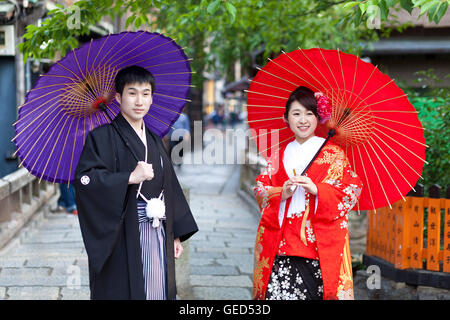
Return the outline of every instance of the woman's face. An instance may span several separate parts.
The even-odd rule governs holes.
[[[318,119],[316,117],[313,112],[305,108],[302,104],[297,101],[293,101],[291,105],[288,115],[287,123],[289,127],[294,134],[298,142],[302,143],[306,141],[313,136],[318,123]]]

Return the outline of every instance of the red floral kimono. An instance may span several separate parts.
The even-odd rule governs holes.
[[[318,202],[314,212],[314,205],[316,197],[306,192],[306,210],[297,218],[302,220],[297,226],[301,225],[298,232],[306,246],[313,246],[319,260],[323,283],[323,299],[353,299],[353,284],[348,233],[348,212],[357,202],[361,193],[362,185],[361,180],[352,170],[343,150],[335,144],[328,142],[308,170],[306,175],[312,179],[318,188]],[[277,254],[283,254],[281,248],[286,245],[286,234],[293,233],[284,232],[287,224],[286,214],[288,210],[291,198],[287,199],[284,214],[284,218],[280,227],[279,213],[283,183],[289,179],[283,164],[284,149],[273,155],[268,162],[267,169],[256,178],[257,183],[254,192],[262,214],[257,233],[254,253],[255,259],[253,278],[253,299],[265,299],[266,291],[274,260]],[[308,239],[313,238],[313,242],[305,241],[305,224],[312,228],[308,228]],[[313,229],[314,235],[312,238],[309,229]]]

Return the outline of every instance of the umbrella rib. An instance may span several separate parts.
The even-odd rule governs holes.
[[[50,74],[43,74],[39,76],[42,77],[48,77],[65,78],[71,80],[73,82],[79,81],[79,79],[67,76],[62,75]]]
[[[302,66],[299,64],[287,54],[286,54],[288,57],[289,58],[299,67],[311,77],[318,83],[322,86],[322,90],[326,91],[326,87],[324,85],[323,86],[321,81],[320,81]],[[333,93],[333,91],[332,86],[320,71],[312,62],[303,51],[300,47],[299,50],[308,60],[316,69],[322,77],[327,83],[332,90]],[[319,89],[318,91],[320,91]]]
[[[63,150],[65,150],[68,138],[71,131],[72,125],[75,118],[72,117],[69,128],[68,129],[64,142],[62,149]],[[58,175],[59,170],[63,153],[62,151],[61,153],[58,162],[55,175],[54,178],[53,183],[55,183],[57,175]]]
[[[117,116],[109,106],[107,106],[107,108],[114,117],[110,117],[113,119]],[[105,114],[102,112],[103,117],[107,120],[108,123],[111,123]],[[120,107],[119,108],[120,110]]]
[[[116,89],[114,88],[115,84],[115,77],[117,73],[117,69],[115,68],[112,69],[114,70],[107,72],[107,77],[108,75],[109,79],[107,82],[108,85],[107,86],[105,82],[104,91],[105,92],[112,92]]]
[[[361,94],[364,90],[366,86],[371,78],[376,69],[376,68],[377,67],[373,68],[371,72],[365,82],[363,86],[357,95],[355,95],[355,101],[354,101],[351,102],[352,105],[354,102],[356,102],[356,97],[358,97],[359,98]]]
[[[421,126],[417,126],[394,120],[387,118],[380,117],[376,116],[372,116],[373,118],[382,120],[389,121],[395,123],[396,123],[410,127],[418,129],[424,130],[426,129]]]
[[[88,104],[89,101],[91,101],[95,100],[95,96],[89,91],[83,90],[81,87],[81,83],[77,83],[73,83],[67,84],[65,90],[62,95],[64,99],[66,99],[78,102],[80,104]],[[84,82],[82,86],[85,86]]]
[[[358,145],[355,146],[358,152],[359,158],[360,156],[361,164],[363,169],[363,173],[365,177],[366,184],[369,189],[369,194],[372,205],[372,206],[375,210],[375,205],[373,200],[371,188],[369,182],[364,164],[362,157],[361,152]],[[352,149],[353,151],[353,145],[351,145]]]
[[[332,76],[337,88],[339,88],[339,85],[334,74],[331,69],[322,52],[322,50],[323,49],[319,48],[319,52],[328,69]],[[338,105],[342,106],[343,104],[343,96],[341,91],[339,90],[337,90],[337,95]],[[339,56],[339,53],[338,54]]]
[[[82,82],[83,79],[81,78],[70,69],[67,68],[62,64],[58,61],[57,63],[56,61],[56,64],[62,67],[71,73],[76,77],[74,78],[71,79],[77,81]]]
[[[381,100],[381,101],[374,102],[369,104],[366,104],[365,107],[371,106],[381,103],[392,100],[401,98],[406,97],[407,97],[407,94],[403,94],[403,95],[393,97]]]
[[[156,117],[151,114],[147,113],[147,115],[164,124],[168,127],[173,128],[174,130],[173,126],[172,126],[168,124]]]
[[[66,124],[69,117],[66,117],[63,126],[59,132],[55,142],[49,155],[48,155],[46,163],[40,177],[39,182],[42,180],[43,175],[44,175],[51,158],[58,142],[62,132]],[[45,148],[45,147],[50,140],[50,138],[53,134],[56,131],[53,131],[47,140],[47,141],[41,151],[41,153],[36,160],[35,163],[38,161],[42,153],[42,152]],[[55,127],[57,127],[63,118],[61,117],[59,122],[58,123]]]
[[[280,68],[286,71],[308,84],[315,88],[317,90],[318,90],[316,86],[315,86],[311,83],[298,75],[295,73],[282,66],[275,61],[269,58],[267,59],[270,61]]]
[[[344,74],[341,58],[340,50],[338,48],[337,50],[338,56],[340,68],[341,70],[342,81],[344,86],[344,88],[343,92],[346,92],[346,84]]]
[[[400,95],[395,97],[389,98],[376,102],[364,105],[361,109],[357,110],[360,111],[364,111],[368,108],[367,107],[384,102],[396,99],[407,96],[405,95]],[[354,116],[352,114],[349,118],[349,120],[352,120]],[[359,105],[354,108],[356,109]],[[368,110],[371,112],[372,112],[372,110]]]
[[[251,136],[250,139],[255,139],[262,136],[267,135],[272,132],[270,131],[268,131],[268,132],[254,136]],[[281,131],[287,129],[287,127],[283,127],[285,128],[275,129],[270,129],[273,130],[278,130],[279,133]]]
[[[262,155],[262,153],[275,147],[279,147],[278,146],[286,141],[287,141],[293,138],[291,135],[290,137],[289,137],[286,139],[280,142],[275,145],[271,146],[270,147],[265,149],[265,150],[260,151],[259,154]]]
[[[30,89],[28,92],[32,92],[37,90],[44,89],[57,86],[63,86],[64,88],[65,84],[63,83],[60,83],[56,84],[52,84],[44,86],[42,86]],[[61,89],[63,89],[62,87]]]
[[[402,113],[413,114],[417,114],[420,112],[416,111],[409,111],[403,110],[405,111],[399,110],[370,110],[371,113]]]
[[[379,87],[370,94],[365,97],[361,100],[359,101],[355,108],[358,108],[361,104],[364,101],[368,99],[368,98],[372,96],[379,91],[383,89],[394,81],[394,79],[390,79],[390,81],[389,81],[383,85],[384,86]]]
[[[52,91],[26,102],[17,108],[19,109],[19,110],[30,103],[43,98],[45,97],[61,90],[64,90],[64,88],[62,88]],[[57,97],[59,97],[59,95],[56,96],[50,100],[50,101],[56,98]],[[64,92],[60,93],[63,94]],[[46,103],[42,104],[45,105]]]
[[[195,87],[194,85],[186,84],[166,83],[158,83],[158,86],[172,86],[187,87],[191,87],[191,88]]]
[[[409,182],[403,174],[398,168],[398,166],[394,163],[390,157],[388,157],[384,151],[373,137],[373,136],[369,139],[372,140],[374,144],[378,147],[383,154],[390,162],[400,175],[405,181],[409,186],[409,187],[415,191],[414,188]],[[375,134],[374,135],[374,136],[381,140],[379,136]],[[392,151],[393,151],[392,148],[388,148]],[[399,157],[400,157],[397,153],[395,154]],[[401,194],[400,190],[399,193]],[[393,180],[392,177],[391,180]],[[368,142],[370,143],[369,140]],[[415,173],[417,174],[416,171]],[[402,196],[403,198],[403,195]]]
[[[390,146],[382,139],[381,138],[375,131],[373,134],[373,135],[379,139],[383,144],[393,152],[395,153],[395,155],[405,163],[418,177],[419,178],[423,179],[423,177],[413,168],[412,167],[408,162],[395,151],[395,149]],[[414,189],[412,185],[411,187],[413,189]]]
[[[154,76],[158,76],[173,75],[188,74],[195,74],[196,72],[189,71],[187,72],[181,72],[167,73],[157,74],[153,74]]]
[[[105,77],[102,80],[101,78],[99,82],[97,78],[96,77],[97,83],[98,85],[101,90],[100,91],[99,96],[104,96],[106,92],[107,93],[112,92],[112,88],[114,84],[114,80],[116,73],[117,73],[115,68],[110,66],[106,66],[104,67],[105,71],[102,75]],[[108,70],[105,69],[107,68]]]
[[[172,40],[163,43],[157,46],[153,47],[134,56],[125,60],[121,61],[116,65],[118,66],[122,65],[128,61],[133,59],[139,56],[149,52],[160,47],[171,43],[174,42],[174,39],[170,39]],[[143,61],[148,60],[147,58],[137,62],[138,64],[139,63]],[[117,58],[113,63],[114,63],[121,58]],[[137,64],[136,63],[132,63],[135,64]]]
[[[183,48],[178,48],[170,51],[164,52],[160,54],[153,56],[153,55],[147,58],[143,59],[138,62],[140,62],[148,60],[150,60],[163,56],[176,52],[184,52],[183,50],[187,48],[185,47]]]
[[[117,40],[114,44],[103,56],[99,63],[98,63],[96,68],[103,64],[108,64],[109,61],[116,55],[120,52],[127,48],[130,43],[126,43],[126,45],[122,46],[121,49],[113,53],[111,57],[109,57],[107,61],[103,63],[105,59],[109,54],[122,40],[125,36],[129,34],[129,32],[124,32],[121,38]],[[135,41],[137,39],[145,33],[141,33],[141,34],[134,38],[131,42]],[[103,45],[109,40],[109,36],[103,43],[102,47],[100,48],[99,53],[103,47]],[[93,67],[98,55],[96,57],[92,66]]]
[[[138,64],[143,62],[146,61],[152,60],[156,58],[157,57],[164,56],[177,51],[182,52],[182,49],[177,49],[175,50],[174,50],[160,54],[156,56],[152,56],[141,60],[136,62],[134,62],[134,64]],[[181,60],[178,62],[185,61],[192,61],[195,59],[191,58],[186,58],[185,60]],[[154,66],[142,66],[146,68],[152,67]]]
[[[31,151],[33,150],[37,143],[41,138],[44,133],[45,133],[52,122],[56,119],[58,115],[61,111],[61,109],[47,125],[45,129],[40,133],[39,137],[35,139],[34,143],[24,156],[23,159],[24,162],[28,157],[29,156]],[[21,147],[25,145],[26,141],[28,141],[28,138],[32,136],[32,134],[30,134],[23,144],[22,143]],[[37,126],[33,131],[33,134],[38,128]],[[51,115],[53,113],[51,113],[43,120],[45,121],[47,117]],[[16,152],[19,151],[19,147],[16,151]],[[33,167],[34,169],[34,166]]]
[[[88,74],[89,74],[88,66],[89,64],[90,51],[93,40],[92,37],[88,47],[88,53],[86,57],[85,66],[85,73]]]
[[[10,141],[13,141],[17,139],[29,126],[39,119],[44,115],[46,111],[53,107],[58,101],[55,102],[42,112],[27,125],[27,126],[20,130],[20,132]],[[29,135],[24,142],[25,143],[33,134],[36,129],[36,127]],[[52,111],[45,117],[43,121],[54,112],[58,110],[59,109],[55,109]],[[30,113],[26,115],[28,116],[32,114]],[[20,147],[16,150],[16,152],[18,151]],[[33,112],[37,110],[38,109],[34,110],[33,111]],[[24,118],[19,119],[20,120]]]
[[[353,78],[352,89],[350,92],[350,98],[345,100],[345,107],[344,105],[340,108],[339,113],[340,114],[335,114],[334,118],[333,116],[333,112],[332,111],[332,116],[334,120],[335,124],[341,122],[346,108],[350,105],[352,105],[348,102],[353,99],[354,91],[354,87],[356,80],[357,67],[358,57],[355,57],[355,68]],[[340,54],[338,55],[341,69],[342,76],[342,80],[344,84],[344,89],[343,94],[347,92],[346,89],[346,85]]]
[[[266,71],[268,70],[260,69],[262,68],[257,67],[258,70],[268,74],[278,79],[286,82],[296,87],[296,89],[299,85],[290,81],[275,75],[270,72]]]
[[[358,56],[355,56],[355,64],[353,80],[351,93],[351,97],[349,100],[349,104],[350,106],[353,105],[355,99],[356,100],[359,95],[356,95],[354,90],[355,90],[356,77],[358,68],[358,63],[360,59]]]
[[[182,100],[188,102],[192,102],[191,100],[183,98],[173,96],[169,95],[167,95],[155,92],[154,95],[157,95],[171,98],[179,100]]]
[[[168,62],[154,65],[149,66],[145,66],[145,68],[151,68],[158,67],[162,66],[176,63],[192,61],[193,59],[191,58],[186,59],[173,61]]]
[[[26,119],[30,116],[36,111],[41,108],[48,103],[52,102],[54,100],[60,96],[56,96],[51,99],[48,100],[43,104],[32,110],[28,113],[26,114],[22,117],[17,120],[12,125],[14,126],[22,121]],[[51,107],[59,101],[56,101],[55,103],[45,110],[44,111],[44,112],[50,108]],[[12,143],[17,136],[11,140]],[[34,121],[33,119],[32,123]]]
[[[332,93],[331,96],[334,96],[334,91],[333,87],[326,77],[324,75],[320,70],[311,60],[304,52],[302,48],[301,50],[299,47],[299,50],[304,56],[312,65],[318,72],[321,76],[326,82],[327,83],[329,88],[330,88]],[[314,79],[320,83],[316,78],[314,76]],[[324,87],[327,92],[327,96],[328,96],[328,92],[326,89],[326,87]],[[319,51],[321,54],[320,50]]]
[[[346,151],[349,145],[352,151],[351,154],[352,154],[352,158],[353,162],[351,166],[351,170],[353,170],[355,172],[356,167],[355,169],[356,164],[355,159],[355,154],[353,150],[353,146],[350,144],[346,143]],[[360,214],[359,201],[357,202],[358,214]]]
[[[393,184],[396,188],[403,200],[406,200],[403,195],[400,191],[397,185],[393,179],[389,171],[385,166],[383,162],[380,158],[378,154],[375,150],[371,143],[370,144],[370,140],[369,139],[368,144],[372,150],[375,154],[381,164],[388,175]],[[386,157],[386,155],[383,150],[383,153]],[[373,139],[372,140],[373,142]]]
[[[259,119],[257,120],[248,120],[244,122],[251,123],[265,121],[274,120],[283,119],[283,117],[276,117],[274,118]]]
[[[371,132],[373,127],[370,122],[364,121],[365,120],[362,116],[357,120],[355,120],[351,122],[344,121],[344,122],[341,126],[341,128],[347,130],[347,131],[352,133],[352,135],[360,137],[360,138],[367,137],[368,133],[370,133]]]
[[[112,34],[108,34],[108,35],[104,41],[103,40],[101,46],[98,50],[93,62],[92,61],[91,67],[89,72],[93,72],[93,69],[96,61],[103,48],[108,41],[111,35]],[[103,60],[106,55],[103,55],[103,57],[99,64],[99,66],[102,60]],[[124,33],[124,34],[121,39],[127,34],[128,33]],[[108,54],[112,48],[107,52]],[[115,46],[114,44],[113,48]]]
[[[154,104],[154,103],[150,106],[154,106],[160,108],[161,108],[168,111],[176,114],[181,115],[181,113],[171,109],[161,106],[157,104]]]
[[[287,89],[272,85],[267,84],[265,83],[259,82],[255,80],[252,80],[252,83],[254,83],[266,86],[277,89],[289,92],[290,94],[292,91]]]
[[[81,69],[81,68],[78,61],[75,51],[75,49],[72,50],[75,61],[77,65],[79,71],[80,71],[82,78],[86,78],[86,76]]]
[[[124,50],[129,45],[133,42],[134,42],[140,37],[146,33],[144,32],[143,32],[136,37],[133,40],[122,47],[122,49],[117,52],[108,59],[105,63],[106,64],[111,64],[111,65],[115,63],[119,60],[124,56],[127,55],[136,50],[145,44],[151,41],[159,36],[159,34],[154,35],[154,36],[149,39],[146,40],[136,47],[135,46],[132,50],[125,53],[120,56],[110,63],[109,61],[114,57],[120,52]],[[118,66],[129,60],[134,58],[135,57],[154,49],[155,47],[150,48],[150,49],[140,53],[131,58],[128,59],[120,62]],[[169,39],[171,40],[164,43],[175,41],[173,39]],[[157,46],[158,47],[161,45]]]
[[[425,144],[414,139],[398,131],[383,125],[379,123],[377,123],[377,125],[389,130],[390,130],[408,139],[425,147],[430,147]]]
[[[300,65],[286,53],[287,52],[282,51],[292,62],[300,68],[311,77],[318,83],[321,85],[321,82],[316,79],[312,74],[303,67]],[[320,91],[320,89],[313,85],[309,82],[305,80],[304,81],[309,84],[313,87],[318,91]],[[322,84],[322,90],[326,89],[325,88]]]
[[[248,90],[244,90],[244,92],[255,94],[257,94],[271,97],[280,99],[285,100],[288,98],[284,97],[283,97],[269,94],[255,91]]]
[[[278,106],[262,105],[253,105],[245,104],[246,107],[254,107],[269,108],[274,108],[285,109],[285,107],[283,106]]]
[[[428,164],[428,162],[420,157],[412,151],[410,150],[402,144],[400,143],[395,139],[391,137],[379,129],[375,127],[374,129],[378,131],[384,135],[388,137],[399,145],[401,146],[409,152],[419,159],[423,162],[427,164]]]
[[[78,77],[75,73],[72,72],[72,70],[68,69],[58,62],[57,63],[65,69],[69,71],[73,74],[78,78],[76,82],[74,80],[73,85],[78,85],[82,82],[84,86],[83,79]],[[86,94],[90,95],[95,101],[95,98],[89,90],[86,91],[82,93]],[[74,56],[77,63],[78,65],[78,60],[76,58],[75,51],[73,51]],[[72,84],[66,84],[69,86]],[[80,69],[79,65],[78,68],[79,69]]]
[[[73,160],[74,156],[75,148],[77,137],[77,135],[75,135],[75,136],[72,149],[72,153],[70,163],[69,174],[68,183],[67,181],[68,186],[70,185],[72,170]],[[78,118],[76,127],[78,127],[78,123],[79,125],[80,118]]]

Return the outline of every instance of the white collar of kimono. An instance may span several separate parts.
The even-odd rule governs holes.
[[[283,164],[286,172],[289,178],[294,177],[294,168],[297,175],[300,175],[312,159],[325,140],[324,138],[314,136],[301,144],[296,140],[294,140],[287,145],[283,157]],[[293,214],[305,211],[305,192],[304,188],[299,186],[296,189],[292,197],[286,217],[290,218]],[[280,227],[283,220],[286,202],[286,200],[280,203],[279,217]],[[317,203],[317,196],[316,201]]]
[[[143,143],[145,147],[145,160],[143,161],[147,162],[148,153],[148,149],[146,136],[146,132],[144,123],[142,123],[141,132],[136,131],[137,134]],[[136,198],[138,198],[140,194],[141,196],[144,200],[148,202],[148,201],[140,191],[141,191],[143,181],[139,185]],[[161,165],[163,168],[163,163],[162,158],[160,155]]]
[[[162,190],[158,198],[152,198],[149,200],[140,192],[142,187],[143,182],[141,182],[138,189],[136,199],[140,196],[147,202],[146,209],[146,214],[148,218],[152,219],[152,227],[157,229],[160,225],[160,219],[165,219],[165,208],[164,195],[164,191]],[[142,141],[145,147],[145,162],[147,162],[148,154],[148,149],[146,136],[146,132],[144,123],[142,122],[141,133],[137,132],[138,136]],[[162,157],[160,155],[161,165],[162,167],[163,165]]]

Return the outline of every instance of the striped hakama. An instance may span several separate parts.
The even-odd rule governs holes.
[[[149,219],[146,214],[146,202],[138,199],[137,206],[140,236],[140,243],[142,254],[143,271],[145,287],[146,297],[147,300],[166,300],[167,296],[166,289],[166,275],[167,277],[166,266],[165,237],[164,223],[161,221],[160,226],[156,228],[152,227],[152,220]]]

